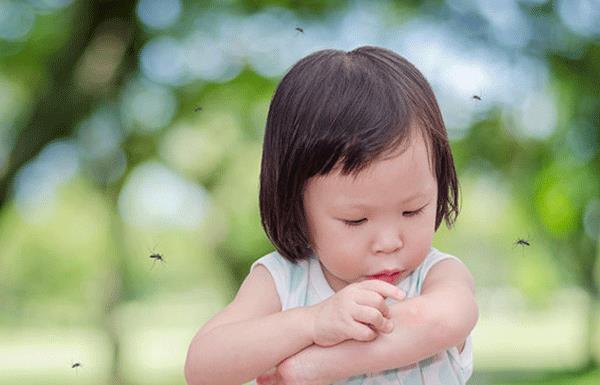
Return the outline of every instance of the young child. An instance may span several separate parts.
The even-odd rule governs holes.
[[[443,120],[430,86],[421,73],[403,57],[383,48],[364,46],[351,51],[321,50],[298,61],[283,78],[273,97],[267,119],[260,178],[260,209],[263,227],[277,250],[255,261],[233,301],[199,330],[190,345],[184,369],[188,385],[242,384],[258,377],[258,384],[465,384],[472,373],[472,350],[470,333],[479,318],[472,275],[459,259],[431,247],[432,238],[443,219],[450,228],[458,213],[458,182]]]

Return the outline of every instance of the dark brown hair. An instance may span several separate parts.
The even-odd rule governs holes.
[[[458,181],[444,123],[433,92],[424,76],[408,61],[392,51],[378,47],[364,46],[348,52],[330,49],[315,52],[301,59],[288,72],[277,87],[269,108],[263,145],[260,179],[259,204],[262,224],[268,237],[282,256],[293,262],[306,258],[312,254],[303,203],[304,188],[308,179],[314,176],[323,176],[340,166],[342,175],[357,175],[374,161],[397,150],[408,143],[412,131],[417,131],[424,137],[438,184],[438,195],[435,231],[443,219],[450,228],[458,215]]]

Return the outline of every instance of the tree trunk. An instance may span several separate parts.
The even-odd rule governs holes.
[[[39,96],[33,107],[29,120],[19,131],[9,155],[5,169],[0,171],[0,209],[6,201],[15,176],[21,167],[36,156],[46,145],[53,140],[69,136],[78,122],[92,110],[96,102],[103,98],[111,98],[119,89],[119,83],[124,77],[124,73],[134,71],[137,67],[131,64],[137,62],[137,51],[131,49],[132,38],[136,30],[135,1],[104,0],[75,2],[74,23],[78,28],[73,31],[64,47],[49,59],[49,77],[46,88],[36,92]],[[125,50],[114,77],[103,79],[105,83],[93,88],[86,88],[80,79],[76,78],[77,69],[84,63],[83,58],[99,33],[105,33],[112,28],[117,36],[124,44]]]

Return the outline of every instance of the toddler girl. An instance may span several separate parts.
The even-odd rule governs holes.
[[[472,274],[459,259],[432,247],[432,238],[443,219],[451,227],[458,213],[458,183],[445,127],[432,90],[423,75],[405,59],[391,51],[366,45],[349,52],[322,49],[296,62],[278,85],[269,109],[264,140],[260,179],[260,210],[263,228],[277,250],[256,260],[233,301],[199,330],[189,346],[185,369],[187,384],[240,384],[258,377],[258,384],[465,384],[472,373],[472,351],[470,334],[478,319]]]

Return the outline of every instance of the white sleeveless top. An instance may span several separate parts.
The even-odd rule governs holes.
[[[335,383],[334,385],[444,385],[465,385],[473,370],[472,343],[470,334],[461,353],[454,347],[411,365],[403,367],[370,374],[357,375]],[[250,271],[258,264],[264,265],[273,276],[282,307],[282,311],[303,306],[308,306],[321,302],[335,293],[326,280],[319,262],[314,255],[307,259],[294,264],[283,257],[276,251],[257,259],[251,266]],[[436,263],[447,258],[455,259],[462,263],[457,257],[443,253],[432,247],[423,262],[409,275],[396,285],[405,292],[408,298],[420,295],[425,277],[430,268]],[[388,298],[385,303],[391,304],[392,299]]]

